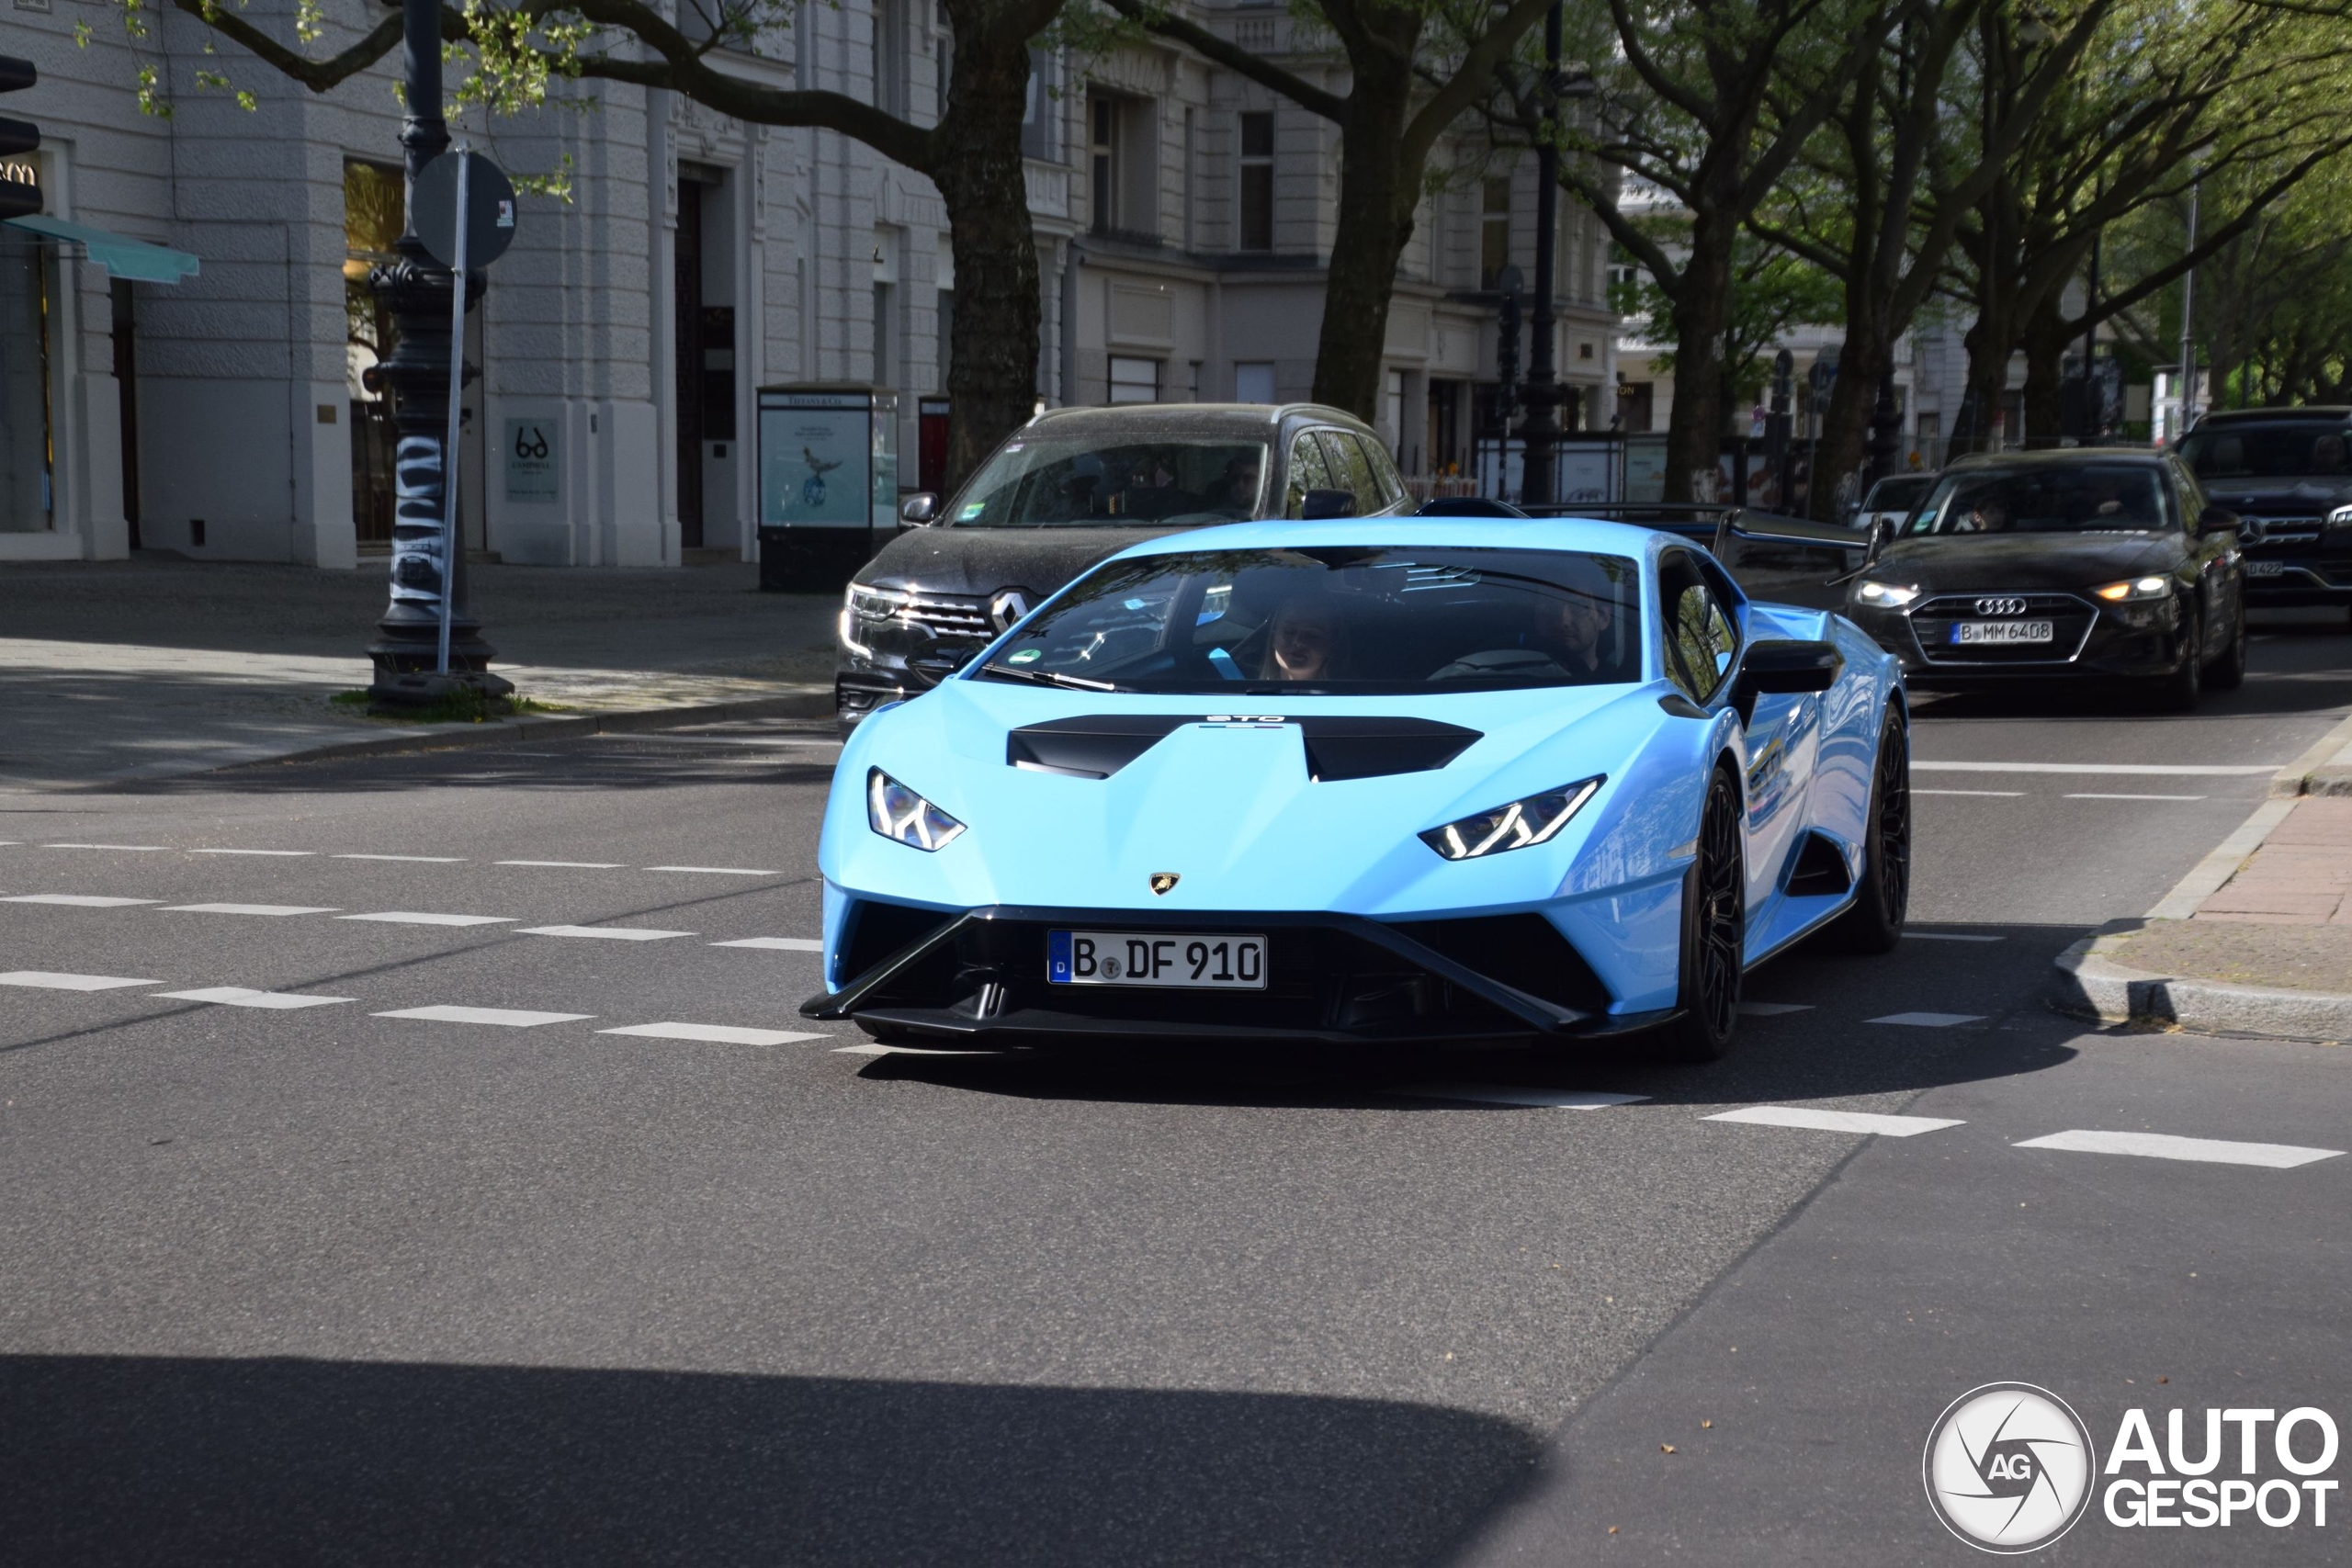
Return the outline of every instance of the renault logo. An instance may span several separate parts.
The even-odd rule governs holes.
[[[2025,615],[2029,608],[2029,602],[2023,597],[1984,597],[1974,601],[1974,609],[1977,615],[1984,616],[2017,616]]]
[[[1018,588],[1006,588],[1000,591],[989,599],[989,615],[990,624],[996,631],[1001,633],[1026,615],[1031,606],[1025,591]]]
[[[1180,882],[1180,874],[1170,872],[1150,873],[1148,883],[1155,895],[1166,895]]]

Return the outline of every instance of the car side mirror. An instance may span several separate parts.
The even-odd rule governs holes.
[[[1310,489],[1304,493],[1301,514],[1301,520],[1321,520],[1351,517],[1356,514],[1356,497],[1351,491],[1334,489]]]
[[[1772,638],[1749,644],[1742,657],[1731,700],[1745,720],[1751,717],[1756,698],[1761,695],[1817,693],[1830,689],[1842,669],[1843,658],[1834,642]]]
[[[899,506],[899,516],[902,523],[914,526],[928,526],[936,520],[940,499],[934,492],[916,492],[905,498]]]

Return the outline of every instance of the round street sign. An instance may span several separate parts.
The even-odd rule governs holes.
[[[486,266],[503,255],[514,237],[517,208],[515,193],[506,175],[488,158],[478,152],[469,154],[467,263],[469,270]],[[412,219],[416,234],[435,258],[447,267],[455,265],[457,194],[459,156],[448,152],[435,158],[416,175],[412,198]]]

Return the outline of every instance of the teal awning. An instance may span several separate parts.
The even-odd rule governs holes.
[[[200,271],[199,259],[191,254],[126,237],[95,227],[46,216],[37,215],[6,219],[7,225],[58,240],[81,243],[90,260],[102,265],[114,276],[138,281],[174,284]]]

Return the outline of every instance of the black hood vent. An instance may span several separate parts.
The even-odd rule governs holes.
[[[1316,716],[1287,720],[1303,730],[1309,776],[1317,782],[1344,781],[1442,768],[1481,737],[1481,732],[1428,720],[1407,717]],[[1095,779],[1110,777],[1179,728],[1211,721],[1216,715],[1095,715],[1061,719],[1014,728],[1008,733],[1006,762],[1013,767]]]

